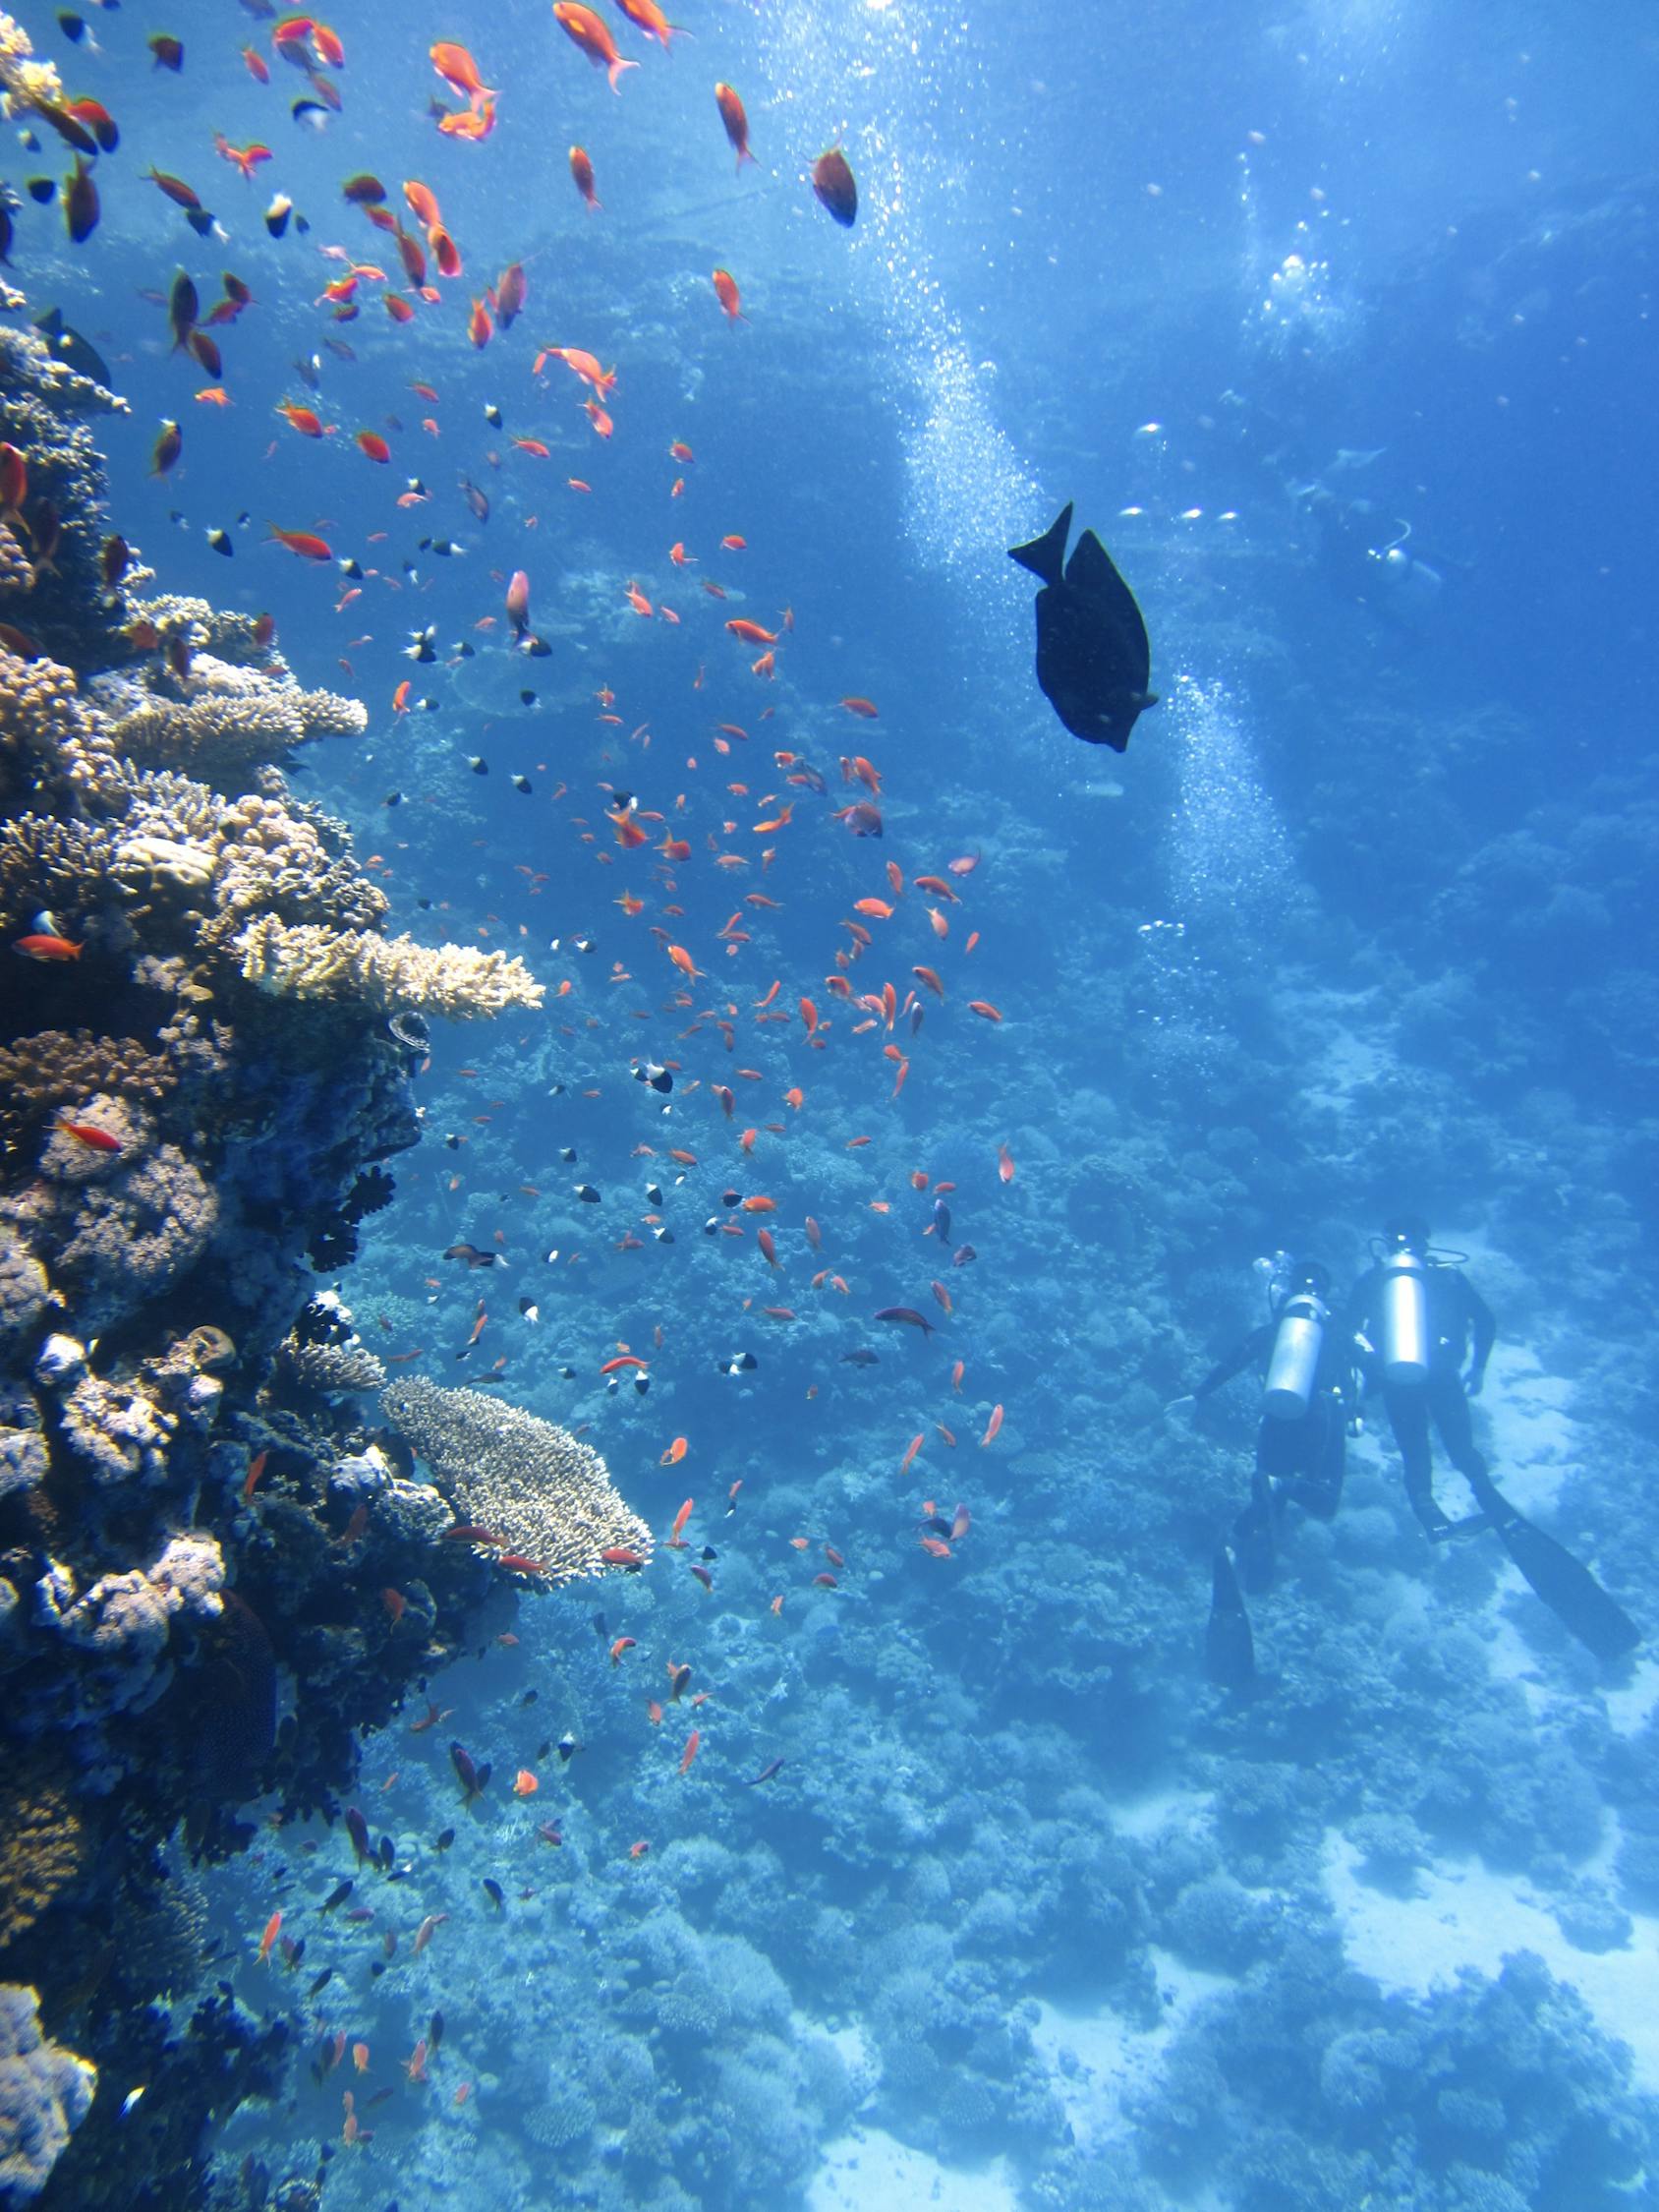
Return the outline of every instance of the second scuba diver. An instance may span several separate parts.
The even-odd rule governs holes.
[[[1234,1523],[1231,1542],[1245,1589],[1258,1593],[1270,1587],[1273,1571],[1275,1524],[1279,1509],[1291,1500],[1318,1519],[1331,1520],[1340,1502],[1344,1472],[1346,1425],[1355,1396],[1352,1339],[1332,1322],[1330,1272],[1319,1260],[1294,1261],[1271,1286],[1271,1317],[1251,1332],[1208,1373],[1187,1398],[1174,1400],[1169,1411],[1205,1399],[1251,1366],[1265,1377],[1250,1499]]]
[[[1416,1215],[1400,1215],[1385,1225],[1381,1253],[1354,1288],[1347,1310],[1347,1329],[1373,1359],[1393,1433],[1401,1453],[1406,1496],[1431,1542],[1442,1542],[1461,1531],[1502,1528],[1515,1515],[1490,1483],[1486,1460],[1475,1445],[1467,1399],[1479,1395],[1497,1331],[1493,1312],[1461,1271],[1459,1256],[1433,1253],[1428,1223]],[[1480,1511],[1459,1522],[1452,1521],[1432,1494],[1431,1422],[1453,1466],[1465,1477]]]
[[[1167,1413],[1194,1404],[1253,1366],[1265,1378],[1250,1499],[1214,1554],[1212,1608],[1207,1640],[1207,1667],[1213,1679],[1226,1687],[1241,1688],[1254,1674],[1253,1643],[1239,1586],[1255,1595],[1267,1590],[1273,1580],[1276,1525],[1285,1504],[1291,1499],[1321,1521],[1335,1516],[1343,1489],[1347,1426],[1355,1401],[1355,1350],[1351,1335],[1332,1321],[1330,1270],[1314,1258],[1282,1265],[1270,1287],[1271,1314],[1215,1367],[1188,1396],[1172,1401]]]

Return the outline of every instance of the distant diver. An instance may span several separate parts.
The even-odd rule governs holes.
[[[1037,596],[1037,682],[1066,728],[1084,741],[1124,751],[1138,715],[1159,702],[1149,690],[1150,649],[1144,621],[1133,596],[1092,529],[1082,533],[1067,564],[1065,553],[1074,506],[1069,502],[1050,530],[1037,539],[1009,550],[1009,556],[1040,578],[1044,587]]]
[[[1264,1380],[1250,1499],[1233,1523],[1230,1543],[1244,1590],[1256,1595],[1268,1589],[1273,1579],[1277,1525],[1287,1502],[1293,1500],[1314,1517],[1328,1522],[1338,1510],[1344,1483],[1348,1420],[1357,1403],[1357,1356],[1352,1337],[1335,1323],[1330,1306],[1331,1275],[1318,1259],[1290,1260],[1282,1253],[1270,1287],[1271,1314],[1209,1372],[1189,1396],[1173,1400],[1165,1411],[1173,1412],[1203,1400],[1251,1366],[1260,1368]]]
[[[1432,1543],[1490,1527],[1537,1596],[1587,1648],[1603,1659],[1621,1658],[1641,1641],[1637,1627],[1582,1564],[1520,1515],[1496,1488],[1474,1441],[1467,1400],[1479,1394],[1497,1330],[1492,1311],[1460,1271],[1460,1255],[1437,1252],[1431,1248],[1429,1224],[1419,1216],[1403,1214],[1387,1224],[1373,1264],[1351,1294],[1346,1321],[1369,1354],[1402,1459],[1406,1495]],[[1453,1523],[1433,1495],[1431,1421],[1454,1467],[1464,1476],[1479,1511]]]

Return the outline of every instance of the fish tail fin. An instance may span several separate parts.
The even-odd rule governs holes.
[[[1036,575],[1047,585],[1057,585],[1062,578],[1065,553],[1074,505],[1069,501],[1057,521],[1039,538],[1009,550],[1009,556]]]
[[[622,72],[640,66],[634,61],[618,57],[607,65],[607,77],[612,92],[619,92],[619,78]]]

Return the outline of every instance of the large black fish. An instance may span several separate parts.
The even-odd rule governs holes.
[[[1134,598],[1093,531],[1085,530],[1066,564],[1065,553],[1073,510],[1070,502],[1049,531],[1039,538],[1010,550],[1010,556],[1040,578],[1045,588],[1037,596],[1037,675],[1040,686],[1067,729],[1086,741],[1124,751],[1138,714],[1159,702],[1147,689],[1151,657],[1145,624]]]
[[[103,358],[85,336],[66,323],[61,308],[53,306],[34,320],[33,326],[41,335],[55,356],[76,373],[108,388],[113,389],[113,376]]]

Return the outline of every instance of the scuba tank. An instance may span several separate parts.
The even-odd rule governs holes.
[[[1404,1247],[1389,1253],[1381,1263],[1382,1280],[1378,1312],[1379,1351],[1385,1383],[1398,1387],[1420,1387],[1429,1380],[1430,1363],[1426,1261]]]
[[[1289,1421],[1301,1419],[1309,1410],[1321,1354],[1324,1330],[1330,1317],[1328,1309],[1313,1291],[1304,1289],[1287,1299],[1281,1308],[1278,1327],[1267,1370],[1263,1412],[1276,1419]]]

